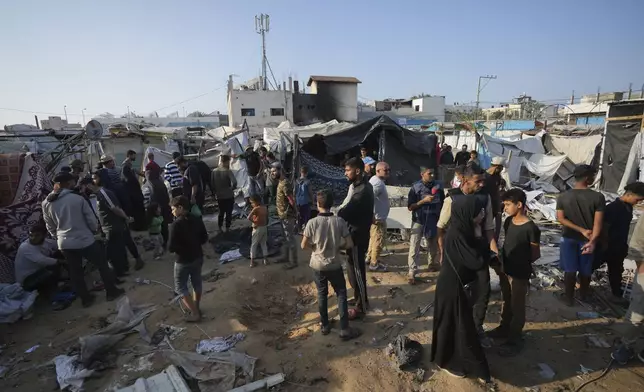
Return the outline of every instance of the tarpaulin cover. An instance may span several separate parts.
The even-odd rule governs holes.
[[[483,134],[483,140],[490,157],[502,157],[507,159],[510,157],[509,161],[506,166],[509,177],[512,182],[518,182],[520,179],[520,174],[523,163],[523,158],[528,158],[533,154],[546,154],[542,142],[542,135],[541,133],[534,137],[530,137],[515,141],[509,141],[496,138]]]
[[[435,149],[437,141],[436,135],[430,133],[413,131],[403,128],[387,116],[380,116],[331,135],[324,136],[323,140],[326,147],[326,153],[330,155],[343,153],[361,144],[374,133],[379,137],[385,137],[384,144],[383,160],[390,165],[392,172],[388,182],[392,185],[407,185],[419,180],[419,167],[424,166],[436,167]],[[305,143],[304,149],[308,148]]]
[[[545,182],[551,182],[562,163],[566,160],[566,155],[552,156],[541,154],[533,154],[528,158],[522,157],[522,164],[532,173],[539,177],[539,180]]]
[[[629,159],[631,148],[640,129],[640,123],[636,122],[610,121],[606,126],[605,144],[604,149],[602,167],[602,177],[600,185],[600,189],[610,192],[617,192],[619,187]]]
[[[602,136],[598,134],[599,135],[583,136],[578,137],[572,136],[565,136],[547,135],[543,141],[551,153],[553,148],[559,153],[566,155],[575,165],[582,164],[591,164],[595,154],[596,147],[601,141]]]

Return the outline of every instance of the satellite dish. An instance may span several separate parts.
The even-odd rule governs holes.
[[[103,128],[101,124],[98,121],[94,120],[90,120],[85,127],[86,136],[93,140],[97,140],[101,138],[103,135]]]

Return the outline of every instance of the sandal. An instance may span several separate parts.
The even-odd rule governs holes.
[[[254,268],[256,265],[257,264],[253,261],[251,261],[249,266],[250,268]]]
[[[359,337],[362,335],[362,331],[358,329],[354,328],[350,328],[346,331],[347,332],[343,334],[343,330],[340,334],[340,339],[343,341],[348,341]]]
[[[330,325],[326,325],[326,326],[321,325],[321,331],[322,335],[328,335],[331,331],[331,327]]]
[[[268,260],[266,259],[263,260],[263,265],[266,266],[268,265]]]
[[[187,314],[185,317],[185,321],[189,323],[195,323],[200,321],[201,319],[200,315]]]
[[[408,284],[411,285],[416,285],[417,282],[415,277],[409,277],[408,280]]]

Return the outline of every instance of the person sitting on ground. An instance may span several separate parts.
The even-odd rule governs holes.
[[[230,167],[231,158],[227,155],[221,155],[219,165],[212,171],[211,178],[211,189],[213,189],[217,198],[217,202],[219,211],[218,218],[218,228],[221,232],[225,221],[225,228],[227,232],[232,224],[232,214],[234,206],[234,191],[237,186],[236,178]]]
[[[296,183],[296,192],[295,196],[298,213],[298,230],[302,230],[310,218],[311,214],[311,204],[313,201],[313,191],[312,186],[308,178],[308,166],[302,166],[300,170],[300,177]]]
[[[562,236],[560,248],[560,265],[564,272],[564,283],[565,289],[564,294],[561,298],[567,306],[574,306],[574,292],[578,273],[580,286],[579,290],[582,301],[587,299],[592,272],[593,260],[593,255],[597,241],[601,233],[605,206],[605,199],[603,195],[589,188],[594,182],[597,171],[592,166],[583,164],[577,166],[573,173],[575,180],[575,186],[558,197],[556,206],[557,212],[557,220],[564,226]]]
[[[249,199],[253,210],[249,213],[248,219],[252,222],[252,236],[250,254],[250,266],[251,268],[255,266],[255,261],[257,254],[257,248],[261,247],[264,265],[268,265],[267,256],[268,252],[267,247],[267,238],[268,234],[267,230],[268,216],[268,211],[266,207],[262,205],[258,196],[253,196]]]
[[[494,269],[499,275],[503,301],[500,326],[488,333],[489,338],[507,338],[502,353],[509,355],[516,355],[521,349],[521,336],[525,321],[526,296],[529,286],[529,280],[532,273],[532,263],[540,257],[540,231],[538,227],[526,214],[526,193],[517,187],[509,190],[502,195],[502,200],[507,217],[503,225],[505,232],[505,240],[500,254],[502,270],[498,268]]]
[[[628,248],[628,257],[636,262],[635,278],[632,284],[631,298],[624,324],[624,329],[621,335],[620,343],[611,354],[611,358],[621,365],[626,365],[629,360],[635,356],[635,346],[638,340],[644,336],[644,229],[644,215],[639,219],[633,231]],[[637,355],[640,361],[644,362],[644,349]]]
[[[627,185],[624,189],[625,193],[620,197],[607,205],[605,209],[601,237],[594,256],[593,269],[594,271],[606,262],[608,270],[608,278],[612,294],[612,301],[619,304],[627,305],[628,301],[623,298],[622,281],[622,277],[624,270],[624,261],[628,252],[628,238],[630,230],[630,225],[633,218],[633,207],[644,199],[644,183],[640,182],[635,182]]]
[[[328,315],[328,284],[330,283],[337,295],[340,320],[340,336],[342,340],[349,340],[360,336],[361,331],[349,327],[349,320],[346,284],[342,268],[341,249],[352,249],[353,243],[347,223],[344,219],[333,215],[330,210],[333,205],[333,194],[328,190],[322,190],[317,193],[316,201],[319,214],[308,222],[304,230],[301,246],[302,249],[311,248],[312,250],[310,265],[314,272],[315,281],[318,291],[318,304],[321,321],[321,331],[322,335],[329,335],[331,328]]]
[[[200,304],[202,293],[202,281],[201,274],[203,263],[203,252],[202,245],[208,241],[208,235],[202,219],[190,214],[191,204],[187,197],[179,196],[172,199],[171,203],[172,213],[176,218],[171,227],[168,247],[169,251],[176,254],[174,269],[175,292],[181,295],[183,304],[187,307],[191,314],[187,316],[187,321],[192,322],[200,321],[201,315]],[[187,285],[189,279],[193,289],[193,295],[191,295]]]
[[[153,256],[157,261],[164,254],[164,240],[162,234],[162,227],[164,222],[164,218],[161,214],[161,208],[157,202],[153,202],[148,205],[147,210],[148,231],[150,240],[151,240],[154,246],[154,251]]]
[[[76,184],[74,176],[69,173],[60,173],[54,178],[54,182],[59,184],[60,191],[50,193],[42,204],[43,217],[49,234],[55,239],[69,266],[70,279],[75,292],[81,299],[83,307],[89,307],[94,303],[95,297],[89,292],[85,283],[82,261],[85,258],[96,265],[104,284],[107,300],[112,301],[123,295],[124,291],[116,286],[116,279],[113,272],[108,266],[103,248],[94,237],[99,228],[96,216],[90,204],[81,196],[72,191]]]
[[[36,290],[42,292],[55,287],[60,280],[61,274],[61,267],[64,263],[64,258],[57,248],[56,242],[50,239],[46,239],[46,229],[44,225],[40,224],[36,224],[29,229],[29,239],[25,240],[19,247],[16,256],[14,264],[16,282],[22,285],[24,291],[31,291]]]

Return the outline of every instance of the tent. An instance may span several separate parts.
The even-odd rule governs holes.
[[[344,154],[364,143],[378,146],[378,160],[386,161],[390,166],[392,171],[389,181],[390,185],[407,185],[411,184],[419,179],[419,166],[436,167],[436,161],[435,155],[437,140],[437,136],[431,133],[414,131],[403,128],[387,116],[380,116],[331,134],[321,135],[314,135],[304,142],[303,149],[319,160],[323,160],[327,156]]]

